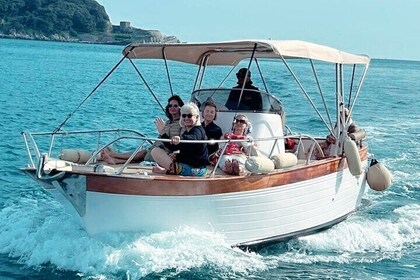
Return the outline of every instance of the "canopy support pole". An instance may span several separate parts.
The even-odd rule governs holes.
[[[164,60],[165,64],[166,71],[169,85],[171,94],[172,96],[174,95],[173,92],[172,84],[169,71],[166,55],[165,48],[164,46],[162,49],[162,56]]]
[[[315,80],[316,80],[317,86],[319,90],[320,95],[322,99],[324,107],[324,109],[327,115],[329,123],[330,123],[330,132],[332,132],[333,126],[330,114],[326,104],[326,100],[325,100],[323,92],[319,81],[317,72],[316,71],[315,66],[312,59],[309,60],[313,71]]]
[[[134,63],[130,58],[128,58],[136,72],[142,80],[145,85],[156,101],[164,113],[165,111],[165,110],[163,106],[153,91],[150,87],[147,82],[143,76],[140,71]]]
[[[64,121],[52,132],[55,133],[56,133],[60,131],[61,129],[74,114],[93,94],[107,79],[119,66],[123,61],[130,53],[134,48],[133,46],[108,73],[95,87],[83,101],[69,114],[68,115]]]
[[[247,70],[245,74],[245,77],[248,77],[250,70],[249,70],[253,59],[254,59],[255,54],[257,46],[257,43],[255,43],[253,49],[251,57],[248,64]],[[238,108],[239,108],[245,86],[246,82],[244,81],[242,85],[241,91],[236,108],[235,117],[237,114]]]
[[[357,64],[353,64],[352,76],[351,81],[349,92],[349,96],[348,101],[347,108],[350,108],[351,99],[353,86],[355,73],[356,65]]]
[[[266,92],[269,93],[268,89],[264,76],[263,77],[262,72],[259,65],[257,58],[254,58],[255,62],[261,78]]]
[[[281,53],[280,56],[284,64],[301,90],[304,95],[307,99],[310,104],[316,112],[320,118],[323,122],[326,127],[331,131],[331,129],[329,128],[327,123],[319,111],[316,107],[314,103],[309,96],[307,92],[295,74],[285,59]]]

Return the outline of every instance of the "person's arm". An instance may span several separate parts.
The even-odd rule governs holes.
[[[170,132],[169,131],[169,121],[168,121],[164,123],[163,130],[163,134],[160,134],[159,138],[166,139],[171,139],[171,137],[166,131]],[[169,142],[163,142],[164,146],[168,149],[172,151],[177,150],[176,144]]]
[[[160,136],[164,135],[165,133],[165,126],[168,124],[161,118],[159,117],[155,119],[155,122],[154,122],[159,135]]]
[[[263,107],[263,102],[262,95],[259,89],[260,88],[254,87],[255,93],[254,91],[255,99],[254,97],[255,104],[255,108],[260,111],[262,111]]]
[[[232,133],[228,132],[224,134],[223,137],[223,138],[227,140],[227,139],[231,139]]]
[[[158,138],[166,139],[170,139],[170,136],[167,134],[165,133],[159,136],[161,137]]]
[[[239,93],[240,93],[236,87],[232,88],[230,92],[227,100],[225,104],[225,105],[229,110],[233,110],[237,108],[239,97]]]
[[[261,93],[258,93],[258,101],[257,99],[258,106],[258,110],[262,111],[263,109],[263,102]]]
[[[242,139],[244,139],[246,140],[238,143],[245,149],[245,150],[249,148],[249,147],[254,145],[252,136],[251,135],[247,135]]]
[[[222,136],[223,134],[221,128],[218,126],[217,125],[215,136],[215,140],[219,140]]]
[[[170,142],[162,142],[165,147],[170,150],[173,151],[177,149],[176,146],[177,145],[175,145]],[[162,135],[161,134],[160,138],[165,139],[172,139],[168,136],[170,135],[167,135],[166,133]]]

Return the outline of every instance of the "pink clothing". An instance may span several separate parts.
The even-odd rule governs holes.
[[[232,142],[228,143],[224,153],[226,155],[237,154],[241,154],[243,153],[243,149],[242,145],[238,142]],[[225,139],[232,139],[234,140],[239,139],[243,139],[247,138],[243,135],[237,135],[230,132],[231,133],[226,133],[224,136]]]

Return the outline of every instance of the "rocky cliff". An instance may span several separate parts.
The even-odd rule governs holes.
[[[149,43],[180,42],[175,36],[167,36],[156,30],[145,30],[138,28],[132,27],[129,22],[122,22],[118,25],[112,25],[104,8],[94,0],[0,0],[0,37],[10,38],[29,39],[62,41],[115,44],[126,44],[132,42]]]

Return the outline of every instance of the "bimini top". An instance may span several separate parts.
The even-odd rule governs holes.
[[[202,60],[207,57],[207,65],[237,65],[242,59],[250,58],[255,46],[255,58],[283,58],[287,59],[294,58],[303,58],[341,64],[369,64],[370,58],[365,55],[356,55],[348,53],[329,47],[303,41],[291,40],[245,40],[241,41],[232,41],[213,43],[189,43],[167,44],[130,44],[125,47],[123,51],[123,55],[127,55],[130,59],[164,59],[200,65]]]

